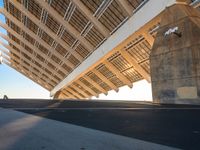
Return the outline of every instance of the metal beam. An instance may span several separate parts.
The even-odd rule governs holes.
[[[67,98],[69,96],[64,93],[60,91],[59,90],[59,94],[58,92],[54,97],[54,99],[57,99],[61,101]]]
[[[37,68],[39,67],[35,64],[31,62],[32,61],[24,57],[23,58],[19,58],[29,63],[32,68],[34,67],[38,69],[40,72],[41,73],[45,74],[48,78],[49,76],[49,79],[53,79],[56,81],[54,82],[58,82],[60,81],[55,78],[51,76],[44,72],[42,68]],[[20,53],[18,52],[14,49],[8,45],[4,43],[1,41],[0,40],[0,44],[6,48],[6,49],[11,50],[9,51],[15,54],[19,57],[20,57]],[[29,66],[26,65],[28,64],[22,63],[25,64],[25,65],[28,69]],[[37,75],[38,73],[33,70],[33,73],[34,71]]]
[[[58,92],[54,95],[54,99],[59,99],[59,98],[61,94],[60,90],[59,92]]]
[[[69,92],[64,89],[60,91],[63,92],[63,93],[68,95],[69,97],[69,98],[73,99],[77,99],[74,95],[69,93]]]
[[[93,95],[97,97],[98,97],[98,94],[90,88],[83,83],[79,80],[76,80],[77,85],[78,84],[87,91]]]
[[[84,95],[80,95],[82,94],[74,88],[74,87],[70,85],[70,86],[67,87],[67,90],[69,90],[69,89],[73,91],[75,91],[73,92],[77,94],[75,96],[79,97],[81,99],[85,99],[85,96]]]
[[[58,22],[64,26],[69,33],[70,33],[84,45],[89,51],[93,51],[94,49],[94,48],[85,38],[81,36],[79,32],[71,25],[65,20],[63,18],[58,12],[51,8],[48,3],[42,0],[35,0],[38,4],[48,11],[48,13],[52,16],[57,19]]]
[[[80,9],[82,13],[86,15],[86,16],[90,21],[91,22],[92,22],[97,29],[105,36],[103,37],[107,37],[106,38],[110,36],[108,29],[101,23],[96,19],[98,18],[95,18],[89,9],[79,0],[72,0],[73,3]]]
[[[2,56],[3,60],[2,58],[2,63],[6,64],[6,65],[10,66],[10,61],[9,61],[3,57]]]
[[[150,45],[152,48],[153,46],[154,40],[155,40],[152,35],[151,35],[146,31],[142,34],[143,36],[147,41]]]
[[[73,84],[72,84],[69,86],[75,89],[75,90],[81,94],[86,98],[88,98],[90,96],[88,95],[82,90],[78,87]]]
[[[20,44],[16,43],[16,42],[5,35],[1,33],[0,32],[0,37],[1,37],[13,45],[19,49],[20,49],[20,51],[24,52],[26,54],[30,57],[33,58],[34,56],[35,55],[31,55],[28,53],[27,52],[24,48],[24,46],[23,48]],[[34,58],[36,61],[41,63],[42,64],[45,62],[41,62],[38,58]],[[51,68],[50,67],[47,69],[50,69],[50,71],[52,71]],[[62,77],[58,74],[59,76],[57,77]],[[5,43],[0,42],[3,44]]]
[[[131,81],[130,81],[116,68],[113,64],[106,60],[103,62],[110,71],[118,77],[116,78],[119,78],[124,84],[129,86],[131,89],[133,85],[132,85]]]
[[[7,65],[7,63],[12,63],[10,62],[10,58],[6,57],[6,58],[4,58],[4,55],[2,55],[2,54],[4,54],[4,53],[1,53],[2,58],[5,59]],[[2,50],[2,49],[1,49]],[[3,52],[3,51],[2,52]]]
[[[0,51],[0,55],[1,57],[1,52],[6,53],[4,54],[9,55],[9,52],[6,50],[1,48]],[[2,42],[1,40],[0,42]]]
[[[41,52],[37,47],[35,47],[31,44],[30,43],[30,42],[25,39],[24,39],[22,35],[20,35],[14,31],[14,30],[10,28],[5,24],[2,24],[0,21],[0,26],[2,27],[12,34],[19,39],[19,40],[24,42],[29,47],[33,50],[37,49],[35,50],[37,50],[37,55],[39,55],[43,57],[45,60],[46,56],[46,55]],[[11,43],[16,47],[21,50],[25,53],[30,57],[33,58],[31,57],[35,57],[34,59],[38,62],[42,63],[40,64],[45,64],[45,62],[43,62],[33,55],[33,54],[31,55],[28,53],[27,52],[24,47],[23,47],[19,44],[14,41],[6,36],[4,34],[0,33],[0,36],[4,38],[6,40]],[[52,72],[52,74],[56,75],[60,78],[63,79],[63,76],[62,76],[55,71],[50,68],[50,67],[46,65],[45,67]],[[60,70],[65,73],[66,72],[65,70],[61,68]]]
[[[98,76],[101,80],[109,86],[109,87],[117,92],[119,91],[118,87],[116,86],[108,79],[98,71],[95,69],[93,69],[92,72]]]
[[[32,73],[38,74],[38,72],[36,72],[33,70],[33,66],[31,66],[32,70],[28,69],[30,70],[25,70],[22,66],[22,65],[28,68],[29,66],[22,61],[21,63],[20,61],[20,64],[21,70],[28,71],[31,75],[35,75]],[[51,83],[54,87],[55,85],[55,83],[51,81],[47,82],[44,78],[45,82],[45,83],[42,84],[44,85],[40,84],[42,87],[45,87],[45,84]],[[39,82],[43,82],[40,77],[39,80],[36,76],[36,81]],[[11,57],[13,58],[14,57],[15,61],[16,59],[16,57],[14,56]],[[13,61],[13,63],[14,63],[14,62]]]
[[[55,52],[53,53],[56,54],[57,57],[62,61],[68,62],[66,63],[72,68],[74,68],[74,65],[68,60],[63,56],[56,51],[53,49],[55,48],[53,48],[47,44],[47,43],[40,39],[41,38],[28,28],[21,22],[11,15],[4,9],[0,8],[0,12],[4,14],[7,18],[14,22],[17,26],[23,28],[23,31],[27,33],[28,34],[40,44],[42,45],[51,52]],[[45,54],[42,54],[42,56],[45,55],[46,58],[46,55]],[[40,53],[40,50],[39,51]]]
[[[6,17],[14,22],[17,26],[22,28],[23,26],[23,31],[27,33],[28,34],[40,44],[44,46],[44,47],[52,52],[53,50],[55,54],[57,54],[56,56],[62,61],[63,61],[67,62],[67,66],[68,65],[72,68],[74,68],[74,66],[70,61],[65,58],[60,54],[56,51],[50,46],[42,40],[40,38],[37,34],[36,36],[34,32],[33,32],[25,26],[24,25],[24,24],[19,21],[14,17],[4,10],[3,11],[0,7],[0,12],[2,12]],[[9,30],[10,26],[9,28],[7,25],[0,22],[0,25],[7,30]],[[46,55],[41,52],[39,51],[41,50],[37,50],[37,54],[38,53],[45,58],[46,58]],[[15,34],[17,33],[13,30],[15,33]],[[33,45],[30,47],[34,47]],[[39,49],[36,47],[35,47],[35,48]],[[21,35],[20,36],[23,38]]]
[[[69,96],[65,93],[61,91],[62,95],[63,93],[65,97],[64,99],[69,98],[71,97]]]
[[[71,87],[67,87],[65,90],[72,93],[72,94],[80,99],[81,99],[85,98],[81,96],[70,88]]]
[[[5,45],[1,43],[4,47],[10,50],[11,52],[16,54],[20,59],[19,65],[22,69],[23,70],[25,69],[21,67],[23,66],[22,65],[26,67],[28,68],[26,69],[30,69],[28,71],[32,74],[30,75],[35,75],[32,73],[38,74],[38,72],[35,72],[34,68],[33,70],[34,66],[37,67],[35,64],[31,64],[29,67],[25,62],[24,64],[25,59],[26,61],[28,60],[24,58],[24,59],[20,58],[20,57],[15,51],[12,47],[8,46],[7,47],[5,43]],[[41,86],[43,87],[50,82],[54,87],[55,85],[54,81],[55,82],[57,82],[53,80],[52,82],[52,80],[48,81],[45,79],[44,79],[45,81],[43,85]],[[16,63],[12,61],[14,60],[13,59],[16,61],[18,61],[18,58],[15,58],[17,57],[11,54],[9,55],[10,57],[10,61],[11,59],[12,63]],[[37,75],[36,79],[37,78],[36,80],[39,82],[44,82],[40,80],[43,78],[39,78],[39,80]],[[40,68],[39,71],[41,72]]]
[[[14,32],[13,31],[15,30],[10,30],[12,29],[6,27],[6,30],[17,37],[19,40],[25,42],[27,46],[28,46],[32,49],[34,49],[32,50],[36,49],[40,56],[41,54],[43,55],[41,56],[45,58],[46,56],[40,52],[37,48],[34,48],[34,46],[30,44],[29,43],[29,42],[20,35],[19,35]],[[11,39],[9,38],[5,35],[1,33],[0,32],[0,36],[5,39],[5,40],[9,42],[19,49],[25,53],[30,57],[31,57],[31,58],[35,56],[31,55],[28,53],[27,52],[24,47],[23,47]],[[51,71],[53,75],[57,75],[58,77],[62,79],[63,77],[59,74],[53,70],[48,66],[46,66],[47,69]],[[34,59],[38,62],[40,62],[40,64],[44,64],[44,62],[43,62],[37,58],[35,57]],[[1,23],[0,21],[0,26],[2,26]],[[5,26],[2,27],[5,28]]]
[[[7,63],[11,64],[10,58],[5,58],[4,57],[2,54],[3,59],[5,59],[6,63],[7,65]]]
[[[125,51],[121,50],[119,51],[121,54],[129,63],[133,65],[134,69],[139,73],[140,73],[143,78],[149,82],[151,82],[150,76],[151,75],[147,73],[132,57],[130,57],[130,54],[129,54]]]
[[[26,74],[24,75],[33,81],[40,85],[44,88],[45,88],[47,87],[43,85],[46,85],[50,83],[45,83],[42,81],[38,82],[40,81],[38,79],[34,79],[29,76],[33,76],[31,77],[35,76],[37,78],[30,70],[28,71],[25,70],[20,68],[18,69],[19,68],[15,68],[15,70],[23,74],[25,74],[20,70],[22,70],[28,74]],[[12,62],[12,60],[11,59],[11,65],[16,63]],[[23,66],[18,66],[21,67]],[[51,86],[50,84],[49,86]],[[50,90],[49,88],[48,90]],[[41,82],[41,83],[40,84],[40,82]]]
[[[117,2],[129,16],[129,18],[132,14],[133,16],[133,10],[129,3],[128,4],[127,0],[117,0]]]
[[[50,91],[50,88],[46,87],[43,87],[41,83],[40,83],[35,79],[28,77],[30,76],[27,72],[23,72],[21,71],[16,67],[11,64],[6,64],[9,66],[14,69],[18,72],[24,75],[28,78],[34,82],[38,84],[42,87],[49,91]]]
[[[93,86],[101,92],[105,94],[106,95],[109,93],[104,89],[97,83],[91,79],[91,78],[86,75],[84,76],[83,77],[83,78],[93,85]]]
[[[1,54],[1,55],[4,59],[8,60],[12,59],[10,57],[10,54],[4,53]]]
[[[189,5],[193,6],[195,8],[200,7],[200,0],[196,0]]]
[[[83,60],[83,57],[81,56],[75,51],[67,44],[56,35],[58,34],[56,34],[52,31],[43,23],[36,17],[31,13],[21,4],[13,0],[9,0],[13,5],[25,15],[32,21],[41,29],[47,33],[50,37],[54,39],[54,41],[55,41],[61,45],[66,49],[79,60]],[[56,52],[55,55],[57,55]],[[54,52],[53,50],[52,52]]]

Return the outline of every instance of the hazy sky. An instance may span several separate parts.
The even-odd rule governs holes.
[[[50,93],[39,85],[35,83],[20,73],[19,73],[13,69],[4,64],[3,64],[1,65],[0,66],[0,99],[1,97],[2,99],[3,95],[7,95],[10,98],[44,98],[49,99],[50,97],[49,98]],[[152,99],[151,92],[151,85],[145,81],[144,80],[133,84],[133,88],[131,89],[127,86],[120,88],[119,92],[117,93],[113,91],[108,92],[108,97],[102,94],[98,97],[101,99],[126,100],[150,100]],[[3,15],[0,15],[0,20],[5,23]],[[0,28],[0,32],[6,34],[6,32],[4,29]],[[0,7],[3,7],[3,0],[0,0]],[[2,48],[6,49],[0,45],[0,52]],[[1,38],[0,38],[1,41],[3,39]]]
[[[108,99],[117,100],[145,100],[149,101],[152,100],[151,86],[150,82],[149,84],[146,80],[143,80],[133,83],[133,87],[131,89],[127,86],[126,86],[119,88],[119,92],[117,93],[114,91],[113,90],[108,92],[108,95],[106,96],[103,94],[100,95],[99,99],[106,99],[110,100]]]
[[[13,98],[49,98],[49,92],[29,79],[25,77],[25,76],[4,64],[2,65],[0,65],[0,99],[4,95],[6,94],[8,97]]]

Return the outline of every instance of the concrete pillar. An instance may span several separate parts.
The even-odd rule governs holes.
[[[200,104],[200,11],[197,10],[187,5],[181,4],[175,4],[167,8],[166,8],[162,15],[161,25],[158,31],[152,50],[150,58],[151,75],[152,81],[152,86],[153,98],[155,103],[168,103],[191,104]]]

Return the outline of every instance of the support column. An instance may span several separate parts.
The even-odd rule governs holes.
[[[150,58],[151,76],[152,82],[152,86],[153,98],[155,103],[168,103],[191,104],[200,104],[200,11],[197,10],[185,4],[175,4],[165,9],[162,16],[161,25],[158,31],[152,50]]]

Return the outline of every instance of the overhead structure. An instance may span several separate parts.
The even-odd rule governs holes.
[[[0,52],[0,64],[4,63],[3,62],[3,59],[1,51]]]
[[[57,99],[86,99],[104,93],[106,96],[110,90],[114,90],[118,92],[119,88],[126,85],[131,88],[134,82],[144,79],[151,83],[150,70],[150,64],[149,60],[151,51],[155,37],[160,25],[162,12],[166,7],[178,2],[184,2],[190,4],[199,9],[199,1],[163,0],[156,1],[154,0],[4,0],[4,8],[0,8],[0,12],[5,16],[6,23],[0,22],[0,26],[7,31],[7,35],[1,33],[0,36],[9,43],[0,42],[0,44],[7,50],[2,50],[5,63],[51,92],[51,96]]]

